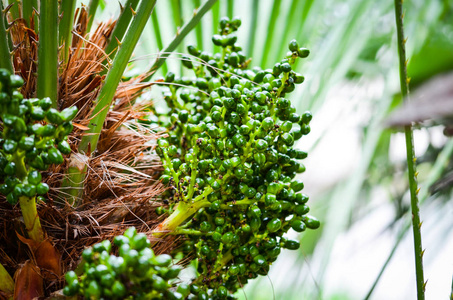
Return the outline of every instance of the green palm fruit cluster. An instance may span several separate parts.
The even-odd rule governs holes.
[[[160,126],[167,130],[168,137],[159,139],[157,150],[163,162],[164,170],[161,180],[170,187],[164,198],[169,204],[167,209],[160,208],[160,212],[170,214],[163,228],[186,236],[186,241],[178,251],[195,257],[199,276],[193,280],[193,286],[202,291],[196,299],[226,299],[251,279],[268,273],[270,264],[276,260],[282,249],[299,249],[299,243],[284,236],[291,228],[298,232],[319,227],[319,220],[308,215],[307,196],[301,193],[304,185],[295,175],[306,170],[300,160],[306,158],[307,153],[293,147],[298,139],[309,133],[312,116],[309,112],[299,114],[286,96],[295,89],[295,85],[304,82],[304,77],[292,69],[297,59],[307,57],[310,52],[294,40],[289,43],[289,51],[284,59],[277,63],[271,69],[247,68],[250,62],[237,44],[236,32],[241,24],[241,20],[224,18],[220,22],[219,34],[213,36],[212,42],[221,48],[223,52],[214,54],[200,51],[193,46],[188,47],[189,56],[183,57],[182,64],[193,71],[195,76],[178,78],[172,73],[167,74],[165,80],[168,90],[163,94],[170,112],[158,116]]]
[[[73,127],[71,122],[77,113],[77,107],[68,108],[60,112],[52,107],[52,102],[49,98],[39,99],[24,99],[22,95],[18,90],[23,84],[23,79],[19,76],[10,74],[6,70],[0,69],[0,148],[0,193],[6,196],[7,201],[14,206],[22,196],[30,198],[46,194],[49,189],[48,185],[42,182],[40,171],[48,170],[50,164],[60,164],[64,161],[63,154],[68,154],[72,151],[67,140],[67,135],[72,131]]]
[[[112,254],[112,245],[107,239],[89,248],[85,249],[82,255],[83,261],[76,271],[71,271],[65,274],[67,284],[63,291],[66,296],[83,296],[89,299],[184,299],[191,294],[190,285],[182,283],[176,284],[175,281],[181,270],[180,266],[172,263],[171,255],[163,254],[156,256],[150,248],[150,242],[145,234],[136,232],[135,228],[131,227],[122,235],[115,237],[113,243],[118,249],[118,256]],[[77,276],[77,272],[82,273]]]

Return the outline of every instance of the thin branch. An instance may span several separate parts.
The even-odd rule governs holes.
[[[421,226],[418,194],[419,190],[417,181],[416,162],[414,147],[412,126],[410,125],[405,126],[405,132],[409,183],[411,200],[412,220],[412,225],[414,240],[415,264],[416,270],[417,296],[418,300],[422,300],[425,299],[425,285],[423,267],[423,253],[421,232],[420,230]],[[404,34],[403,19],[403,13],[402,0],[395,0],[395,12],[397,33],[399,60],[400,78],[401,93],[406,102],[409,100],[408,94],[409,92],[407,70],[407,65]]]
[[[424,183],[425,187],[419,195],[420,203],[421,205],[428,197],[428,188],[441,177],[453,154],[453,140],[449,140],[443,148],[441,152],[438,156],[427,177]],[[404,226],[402,230],[398,236],[392,249],[373,284],[369,291],[367,295],[364,299],[366,300],[370,298],[373,292],[389,263],[395,253],[407,231],[409,230],[410,226],[409,220]]]

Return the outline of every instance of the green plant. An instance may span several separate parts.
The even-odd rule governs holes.
[[[161,157],[164,169],[161,181],[170,187],[162,196],[168,207],[160,206],[157,211],[168,216],[154,231],[153,236],[163,238],[167,235],[181,235],[185,237],[182,245],[172,251],[176,255],[182,252],[185,257],[192,257],[197,267],[198,274],[191,283],[192,289],[199,299],[224,299],[244,285],[249,280],[268,273],[270,264],[276,260],[283,248],[294,250],[299,248],[299,243],[284,236],[290,228],[298,232],[318,228],[320,224],[316,218],[309,216],[308,197],[300,192],[304,186],[302,182],[294,179],[297,173],[305,172],[305,168],[298,160],[306,158],[307,153],[293,148],[294,142],[310,132],[311,113],[307,112],[299,116],[286,96],[295,89],[295,85],[304,82],[304,77],[290,69],[297,59],[307,57],[310,52],[294,40],[289,43],[289,51],[284,59],[266,71],[256,68],[249,70],[249,61],[236,43],[237,37],[235,33],[241,24],[239,19],[221,18],[219,34],[213,36],[213,43],[222,48],[222,53],[212,54],[200,51],[195,46],[188,46],[189,56],[183,56],[182,63],[186,68],[194,71],[195,78],[180,78],[169,72],[162,84],[168,87],[164,95],[169,110],[163,114],[155,113],[157,120],[141,121],[148,124],[158,123],[169,135],[158,140],[157,152]],[[102,290],[93,280],[91,273],[92,250],[86,250],[84,257],[87,263],[82,264],[87,281],[81,287],[75,276],[71,275],[67,291],[87,293],[89,285],[96,294]],[[123,238],[116,238],[122,256],[127,256],[130,247],[120,245]],[[124,274],[124,280],[135,281],[135,273]],[[99,260],[104,264],[108,264],[106,255]]]
[[[0,297],[22,294],[29,298],[49,296],[52,291],[59,288],[56,278],[69,265],[64,262],[65,254],[58,253],[54,231],[47,237],[45,225],[63,223],[55,219],[63,215],[67,216],[85,210],[88,206],[81,206],[81,196],[86,197],[83,187],[92,153],[99,151],[97,143],[108,115],[115,108],[110,106],[118,94],[118,87],[137,43],[157,1],[128,1],[117,23],[102,24],[88,35],[90,26],[98,6],[103,6],[103,1],[91,1],[88,11],[83,8],[75,9],[76,1],[25,1],[11,1],[7,7],[1,1],[0,20],[0,30],[3,34],[0,43],[0,66],[2,79],[0,160],[1,164],[0,175],[1,191],[6,197],[1,196],[2,222],[11,234],[2,235],[2,244],[13,245],[2,250]],[[213,4],[216,0],[205,1],[170,45],[175,48]],[[8,214],[16,216],[16,202],[20,204],[26,230],[22,230],[21,222],[12,223]],[[64,154],[87,158],[82,165],[75,158],[68,161]],[[30,255],[26,247],[17,248],[22,242],[29,246],[33,260],[21,265]],[[88,209],[92,208],[95,201],[100,208],[104,199],[100,197],[89,204]],[[76,122],[77,130],[72,131],[71,121],[77,113],[80,107]],[[36,199],[43,200],[42,194],[49,200],[45,205],[36,204]],[[70,170],[75,170],[74,180],[64,181],[69,178],[63,173],[73,174]],[[109,64],[113,58],[113,66],[105,71],[102,62]],[[131,189],[136,189],[138,180],[132,180]],[[14,282],[9,273],[17,271]],[[30,268],[39,276],[29,275]],[[84,133],[85,125],[89,126],[88,134]],[[54,213],[46,214],[45,209],[51,209]],[[106,81],[98,80],[106,73]],[[109,51],[110,57],[106,58],[104,50]],[[136,132],[130,131],[125,140]],[[154,135],[148,133],[148,138],[153,139]],[[151,188],[148,197],[155,191]],[[90,115],[95,118],[89,123]],[[17,261],[10,258],[17,255]],[[46,219],[41,225],[44,214]],[[14,235],[14,229],[20,234]],[[124,42],[128,47],[121,47]],[[75,251],[81,253],[81,249]]]
[[[6,196],[7,201],[12,205],[20,203],[26,229],[30,238],[39,243],[43,241],[45,237],[36,209],[36,197],[42,201],[46,200],[43,196],[49,191],[49,186],[42,182],[41,171],[46,171],[50,164],[62,164],[64,160],[62,154],[68,154],[72,151],[66,138],[73,128],[71,121],[77,114],[77,107],[68,108],[60,112],[51,107],[53,102],[48,98],[38,99],[24,99],[22,95],[17,89],[23,85],[23,79],[16,75],[12,75],[4,69],[0,69],[0,82],[1,86],[0,101],[0,118],[2,125],[0,144],[0,193]]]

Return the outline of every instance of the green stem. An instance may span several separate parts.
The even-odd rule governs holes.
[[[76,0],[62,0],[60,7],[60,15],[62,15],[62,18],[59,24],[59,45],[63,45],[63,58],[65,65],[69,58],[69,51],[72,41],[72,34],[74,14],[76,5]]]
[[[210,202],[206,198],[213,190],[210,186],[204,190],[204,192],[188,202],[184,202],[182,201],[178,203],[176,209],[172,212],[170,216],[163,221],[158,227],[154,234],[157,237],[161,237],[168,233],[173,231],[186,220],[194,214],[200,209],[209,206]]]
[[[230,20],[233,18],[234,10],[234,0],[227,0],[227,15]]]
[[[105,52],[108,54],[110,59],[114,59],[117,52],[116,50],[118,46],[118,41],[122,41],[124,36],[133,16],[133,10],[135,10],[138,4],[139,0],[127,0],[127,1],[118,19],[114,29],[111,36],[110,40],[106,48],[105,47]]]
[[[44,233],[42,229],[39,217],[37,213],[36,202],[35,197],[30,197],[23,196],[19,197],[19,201],[24,221],[29,237],[36,242],[41,243],[44,239]]]
[[[157,46],[159,51],[162,51],[163,49],[163,44],[162,37],[160,31],[160,27],[158,18],[157,9],[155,9],[152,14],[151,16],[152,24],[156,40]],[[167,74],[168,71],[167,66],[168,65],[164,64],[162,66],[162,71],[164,75]]]
[[[36,201],[35,197],[31,197],[21,196],[19,198],[19,202],[26,229],[30,238],[36,242],[39,243],[43,241],[45,236],[41,226],[40,220],[37,212]],[[22,181],[26,180],[28,172],[24,160],[24,155],[17,154],[17,152],[13,154],[13,160],[16,166],[16,174],[18,178]]]
[[[416,169],[413,138],[412,126],[405,126],[405,131],[408,171],[411,200],[412,220],[412,225],[414,240],[415,261],[417,289],[417,299],[420,300],[425,299],[425,286],[423,268],[423,254],[422,241],[420,227],[421,227],[420,214],[418,199],[418,189]],[[405,44],[403,22],[403,13],[402,0],[395,0],[395,12],[397,32],[400,76],[400,82],[402,97],[408,101],[408,81],[406,64],[407,65],[405,49]]]
[[[13,294],[14,290],[14,282],[11,276],[10,275],[3,266],[4,265],[0,264],[0,291],[1,291],[7,294]]]
[[[130,58],[137,43],[152,11],[157,0],[148,1],[142,0],[139,6],[136,14],[122,42],[126,47],[120,47],[117,55],[114,60],[112,68],[108,72],[104,85],[103,85],[96,101],[94,109],[92,113],[92,119],[90,123],[90,128],[83,137],[79,146],[79,150],[86,153],[90,145],[92,150],[95,150],[97,145],[98,139],[111,103],[113,99],[122,76],[126,68]]]
[[[88,155],[96,149],[100,134],[104,125],[104,122],[125,69],[151,13],[156,3],[156,0],[148,1],[142,0],[130,26],[127,31],[123,40],[124,47],[121,46],[113,62],[112,68],[108,71],[105,82],[101,89],[93,110],[91,114],[91,120],[89,128],[84,136],[83,136],[78,148],[79,152],[83,155]],[[75,203],[75,199],[74,195],[80,195],[80,191],[82,191],[84,175],[87,167],[85,163],[83,170],[77,168],[73,168],[69,170],[68,178],[63,183],[63,187],[69,187],[68,192],[71,196],[68,201],[71,205]],[[76,164],[78,163],[73,161],[79,159],[72,154],[70,160]]]
[[[89,33],[91,29],[96,13],[97,10],[99,6],[99,1],[101,0],[91,0],[88,6],[88,21],[87,28],[86,32]]]
[[[443,148],[442,152],[438,156],[424,184],[426,186],[419,195],[420,203],[423,203],[428,197],[428,188],[439,179],[442,175],[445,169],[449,164],[450,159],[453,153],[453,140],[449,140]],[[407,231],[408,231],[410,227],[409,221],[404,227],[398,236],[394,245],[379,273],[368,293],[364,299],[366,300],[370,298],[373,292],[389,263],[395,253]]]
[[[197,230],[180,228],[176,228],[176,229],[169,233],[169,234],[176,235],[187,235],[204,236],[208,236],[212,235],[212,232],[202,232]]]
[[[154,236],[161,237],[167,234],[176,230],[178,226],[188,219],[190,217],[196,213],[201,208],[209,206],[210,202],[206,200],[202,200],[200,201],[196,201],[189,203],[179,202],[176,209],[171,213],[171,215],[162,222],[154,233]]]
[[[35,27],[37,24],[37,15],[33,13],[35,8],[37,11],[38,6],[37,4],[37,0],[23,0],[22,3],[22,11],[23,17],[26,22],[29,27],[30,25],[31,19],[33,16]]]
[[[3,13],[3,4],[0,0],[0,68],[2,68],[7,69],[10,73],[14,73],[10,52],[9,46],[7,38],[8,35],[6,31],[5,22],[4,24],[5,20]]]
[[[187,35],[199,22],[204,15],[214,4],[218,0],[207,0],[194,14],[189,22],[186,23],[177,34],[172,41],[161,53],[155,61],[149,72],[151,74],[144,81],[149,81],[152,77],[158,68],[164,63],[166,59],[176,48]]]
[[[19,155],[17,152],[13,154],[13,160],[16,166],[16,174],[18,178],[22,181],[24,180],[28,173],[28,172],[25,165],[24,159],[24,155]]]
[[[49,97],[53,103],[53,107],[57,108],[58,88],[58,0],[40,0],[40,7],[39,26],[40,36],[38,50],[37,90],[37,97],[40,98]]]

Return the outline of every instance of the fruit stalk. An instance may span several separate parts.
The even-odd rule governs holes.
[[[30,197],[22,196],[19,198],[19,202],[24,220],[25,225],[29,236],[32,240],[38,243],[42,242],[44,239],[44,234],[37,211],[36,204],[36,197]]]
[[[175,230],[180,225],[190,217],[194,215],[199,209],[210,206],[210,201],[204,200],[206,196],[212,192],[212,188],[209,188],[204,191],[204,193],[188,203],[184,202],[179,202],[175,210],[171,213],[169,217],[164,220],[157,228],[154,233],[155,236],[159,237],[164,235],[170,232]]]
[[[36,201],[36,197],[19,196],[19,202],[24,220],[24,222],[29,238],[38,243],[41,243],[44,239],[45,235],[43,230],[41,226],[40,219],[37,212]],[[27,176],[28,172],[24,162],[24,158],[19,156],[15,153],[15,163],[17,167],[16,173],[18,177],[23,182]]]

